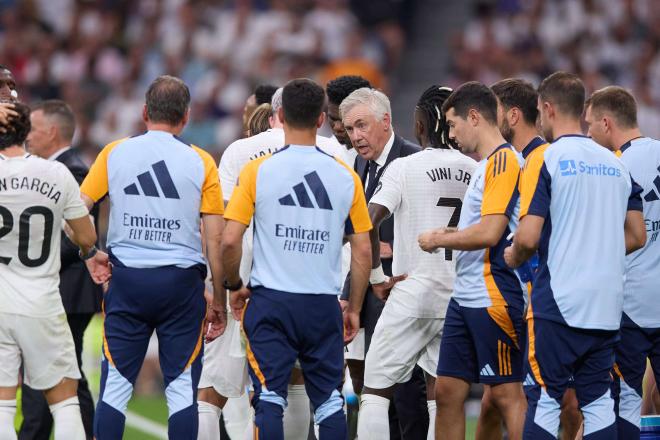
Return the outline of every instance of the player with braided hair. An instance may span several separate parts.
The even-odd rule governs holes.
[[[424,91],[420,97],[415,108],[415,136],[419,144],[424,147],[457,148],[455,142],[448,137],[448,126],[444,115],[441,110],[442,104],[452,92],[452,88],[437,85],[433,85]]]
[[[427,380],[427,402],[430,420],[427,438],[434,439],[435,405],[434,390],[441,335],[455,275],[455,256],[450,252],[425,253],[416,243],[418,234],[441,225],[453,227],[457,225],[464,196],[477,163],[448,144],[448,128],[443,114],[437,112],[452,90],[446,87],[432,86],[423,93],[415,110],[415,134],[424,151],[393,160],[385,171],[369,204],[369,212],[374,227],[371,233],[372,253],[372,279],[382,279],[379,254],[379,226],[389,215],[394,215],[393,274],[408,276],[394,285],[390,281],[372,284],[373,292],[386,303],[376,326],[365,361],[365,374],[357,436],[362,440],[377,439],[389,439],[388,411],[395,384],[408,382],[417,364],[424,370]]]

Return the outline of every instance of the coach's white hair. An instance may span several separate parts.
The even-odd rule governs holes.
[[[274,93],[271,100],[272,114],[275,115],[277,114],[279,110],[282,106],[282,101],[283,87],[279,87]]]
[[[389,114],[391,120],[391,108],[389,99],[385,94],[378,90],[366,87],[354,91],[342,101],[339,107],[339,111],[342,118],[347,114],[355,107],[359,105],[366,105],[377,120],[382,120],[386,114]]]

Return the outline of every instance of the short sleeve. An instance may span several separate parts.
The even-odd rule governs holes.
[[[641,196],[643,189],[632,177],[630,177],[632,186],[630,195],[628,200],[627,211],[643,211],[643,204]]]
[[[80,187],[80,192],[90,197],[95,203],[102,199],[107,195],[109,190],[108,175],[108,170],[107,166],[108,162],[108,158],[112,150],[126,139],[121,139],[105,146],[96,158],[83,182]]]
[[[226,149],[221,158],[219,165],[219,174],[224,196],[228,201],[233,192],[240,169],[237,169],[235,157],[236,146],[234,142]]]
[[[65,190],[65,200],[63,212],[63,218],[66,220],[77,219],[89,215],[89,211],[82,200],[80,194],[80,189],[77,182],[71,172],[66,167],[62,165],[61,176]]]
[[[489,157],[486,167],[484,178],[484,189],[481,212],[481,216],[497,214],[503,214],[509,217],[513,215],[519,195],[518,188],[518,182],[520,175],[520,168],[516,154],[509,148],[502,148]]]
[[[354,184],[354,190],[352,202],[345,224],[345,234],[348,235],[370,231],[372,227],[371,221],[368,212],[364,190],[362,183],[358,175],[340,159],[335,158],[352,176]]]
[[[200,213],[207,214],[222,215],[224,211],[224,204],[222,196],[222,192],[217,168],[213,159],[207,152],[193,145],[193,149],[198,153],[204,164],[204,180],[202,186],[200,209]]]
[[[524,169],[521,175],[520,194],[520,219],[528,214],[534,215],[546,218],[549,213],[551,197],[551,177],[546,167],[544,155],[547,146],[537,148],[528,158]]]
[[[385,170],[374,193],[369,203],[378,204],[387,208],[390,213],[394,213],[402,202],[403,192],[403,175],[404,161],[401,157],[392,162]]]
[[[225,211],[224,216],[226,220],[233,220],[248,226],[254,214],[256,199],[256,184],[258,169],[261,164],[269,156],[250,161],[241,171]]]

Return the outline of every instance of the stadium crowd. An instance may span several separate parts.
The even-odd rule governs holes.
[[[650,136],[660,138],[660,55],[660,3],[653,0],[566,0],[554,1],[532,0],[481,0],[476,2],[473,18],[454,36],[451,49],[452,57],[452,73],[448,80],[449,85],[455,86],[469,80],[478,80],[488,84],[507,77],[522,77],[536,84],[550,72],[561,69],[578,73],[583,79],[588,90],[593,91],[613,82],[634,91],[640,109],[639,124]]]

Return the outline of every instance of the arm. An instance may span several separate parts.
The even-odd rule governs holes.
[[[377,268],[381,265],[380,256],[380,237],[379,228],[382,222],[391,215],[390,211],[384,206],[374,203],[370,203],[368,207],[370,217],[373,227],[369,234],[369,236],[371,243],[372,257],[371,268],[373,269]]]
[[[206,246],[206,254],[211,273],[213,286],[213,305],[221,310],[225,310],[227,302],[225,290],[223,286],[223,269],[221,257],[221,247],[223,235],[224,221],[222,215],[203,214],[202,219],[204,235],[204,239]]]
[[[85,215],[84,217],[66,220],[70,233],[69,239],[79,247],[81,252],[83,255],[88,253],[96,243],[97,237],[94,227],[89,216]]]
[[[433,252],[440,248],[468,251],[483,249],[491,247],[496,245],[502,236],[509,222],[509,216],[501,214],[482,215],[480,222],[460,231],[446,228],[441,228],[420,234],[418,241],[423,250],[429,252]]]
[[[239,289],[230,292],[230,305],[234,318],[240,321],[243,309],[251,293],[244,284],[240,277],[240,264],[242,256],[242,239],[247,227],[245,224],[232,220],[228,220],[225,229],[224,237],[221,248],[222,262],[226,283],[231,286],[238,285],[242,285]]]
[[[524,262],[531,258],[538,248],[539,243],[545,219],[542,217],[534,215],[527,215],[521,219],[513,241],[512,245],[506,248],[504,254],[504,258],[507,265],[512,268],[517,268]]]
[[[625,237],[626,255],[627,255],[645,246],[646,240],[646,227],[642,212],[637,210],[628,210],[626,216],[624,226]]]
[[[360,326],[359,318],[368,284],[372,258],[371,253],[371,245],[368,232],[363,232],[350,235],[349,239],[351,246],[350,296],[345,315],[344,334],[345,342],[349,342],[356,336]]]

